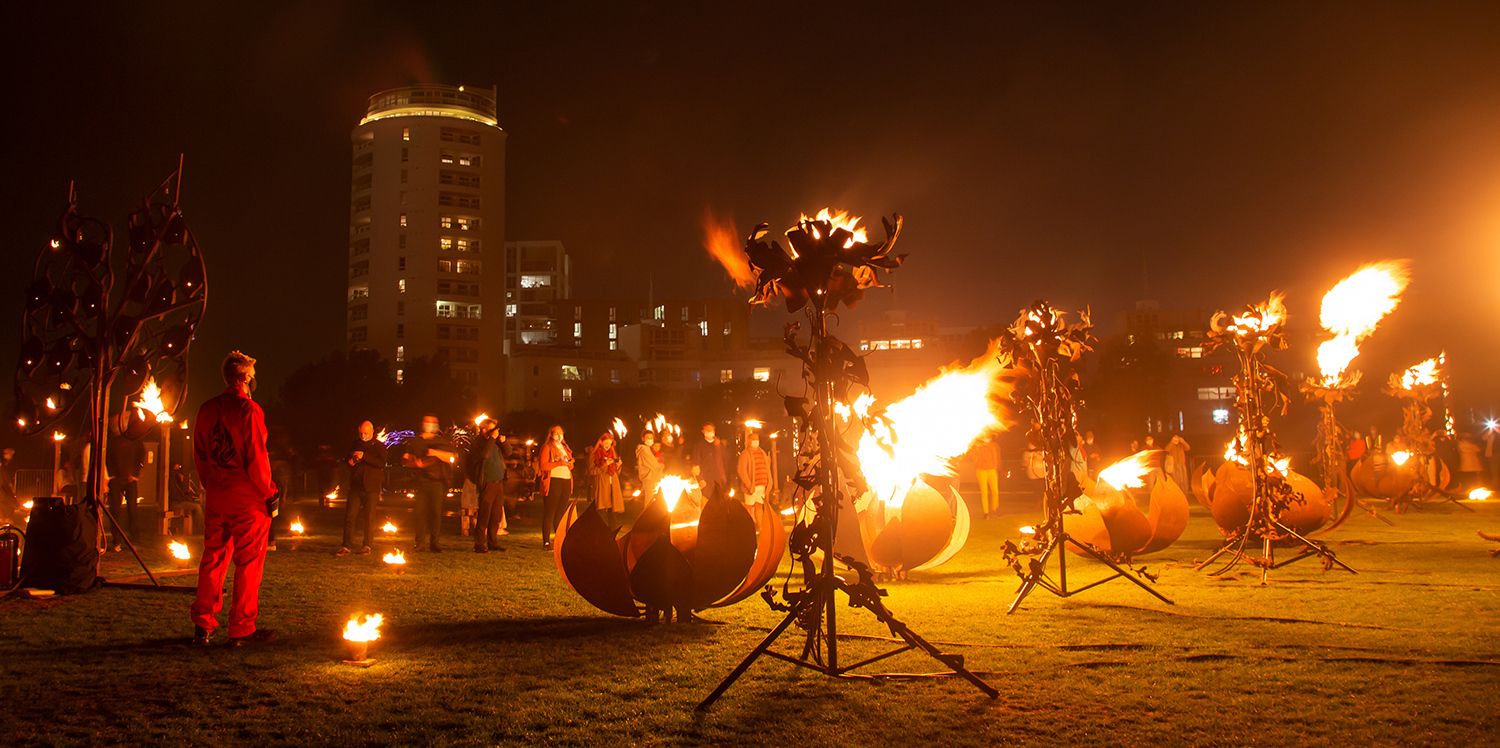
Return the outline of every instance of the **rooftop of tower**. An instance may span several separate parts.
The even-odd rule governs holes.
[[[424,85],[390,89],[371,96],[366,116],[361,121],[361,125],[373,121],[393,117],[422,116],[436,116],[462,119],[497,126],[495,98],[491,90],[472,90],[462,86]]]

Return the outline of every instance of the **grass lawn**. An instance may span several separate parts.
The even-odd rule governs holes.
[[[1265,587],[1249,574],[1214,580],[1191,566],[1218,546],[1218,529],[1198,506],[1183,540],[1147,561],[1172,607],[1119,580],[1064,601],[1038,590],[1016,615],[1005,615],[1017,581],[1001,561],[1000,545],[1035,518],[1022,514],[976,523],[968,546],[948,565],[887,586],[889,608],[921,634],[959,654],[1002,693],[995,701],[954,679],[840,682],[763,657],[707,715],[692,708],[780,618],[757,598],[703,614],[720,625],[649,625],[596,611],[564,586],[533,528],[514,528],[505,552],[476,556],[453,524],[443,554],[409,554],[409,573],[396,577],[374,555],[335,558],[342,510],[300,509],[310,534],[295,551],[285,542],[268,559],[259,625],[280,631],[284,640],[258,649],[189,648],[188,596],[111,588],[63,600],[0,600],[0,742],[24,745],[186,744],[391,745],[558,744],[583,745],[1134,745],[1263,746],[1327,744],[1346,746],[1500,744],[1500,559],[1489,557],[1474,530],[1500,531],[1500,502],[1470,513],[1449,505],[1395,518],[1395,527],[1359,516],[1332,537],[1336,551],[1361,573],[1325,572],[1314,559],[1279,570]],[[354,612],[382,612],[387,618],[369,670],[341,665],[340,628]],[[840,619],[842,633],[889,636],[870,616],[851,610]],[[907,653],[874,667],[920,673],[936,663]],[[844,658],[877,653],[882,643],[852,638],[840,644]],[[174,568],[159,537],[145,544],[154,568]],[[105,575],[132,573],[128,553],[106,555]],[[1101,566],[1071,558],[1076,584],[1100,575]]]

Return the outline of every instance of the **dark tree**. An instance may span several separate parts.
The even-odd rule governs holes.
[[[1084,379],[1082,395],[1096,437],[1106,448],[1116,453],[1124,452],[1130,440],[1145,437],[1148,419],[1162,419],[1167,410],[1170,360],[1149,336],[1138,336],[1134,342],[1124,339],[1113,339],[1106,343],[1100,352],[1096,372]]]

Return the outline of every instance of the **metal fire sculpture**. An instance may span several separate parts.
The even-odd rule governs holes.
[[[631,618],[665,612],[669,621],[676,610],[679,623],[687,621],[695,611],[735,604],[760,590],[774,576],[782,558],[786,535],[778,514],[764,511],[758,524],[740,502],[717,493],[695,503],[687,493],[688,481],[668,475],[630,530],[618,537],[589,502],[572,505],[559,526],[553,554],[562,578],[583,598],[603,611]]]
[[[205,269],[199,247],[179,209],[182,166],[177,167],[128,217],[128,250],[123,257],[114,257],[113,232],[108,223],[78,215],[76,193],[70,186],[68,203],[49,245],[39,253],[25,303],[21,347],[15,382],[15,421],[22,434],[33,435],[70,423],[88,436],[92,454],[86,490],[98,511],[114,522],[105,505],[104,455],[109,437],[138,438],[156,427],[136,406],[154,385],[162,413],[170,415],[181,404],[188,375],[188,349],[208,299]],[[123,266],[122,288],[116,289],[116,266]]]
[[[808,388],[806,397],[786,397],[787,412],[796,420],[801,450],[794,480],[798,501],[810,503],[813,511],[792,530],[789,545],[795,568],[801,570],[801,587],[792,590],[790,576],[779,597],[775,588],[769,586],[762,595],[772,608],[787,615],[698,706],[708,709],[763,653],[833,677],[849,677],[852,670],[904,651],[921,650],[993,698],[999,693],[963,667],[961,656],[944,654],[897,619],[883,604],[884,591],[877,587],[869,566],[836,552],[836,534],[844,529],[845,510],[869,489],[850,445],[843,440],[837,424],[835,408],[849,409],[851,385],[869,383],[863,360],[827,330],[827,316],[841,304],[852,307],[868,288],[881,286],[876,271],[893,272],[904,258],[890,254],[901,228],[901,216],[882,222],[888,237],[882,242],[869,243],[856,218],[824,210],[815,218],[804,217],[786,232],[787,248],[776,241],[765,242],[769,224],[759,224],[745,242],[748,267],[735,259],[720,259],[738,282],[755,287],[751,304],[769,304],[784,298],[788,312],[805,311],[812,328],[806,347],[796,338],[797,323],[788,324],[785,336],[788,353],[801,360]],[[849,664],[839,662],[836,593],[844,593],[850,606],[865,608],[904,643],[890,652]],[[795,624],[803,632],[801,652],[797,657],[772,651],[770,646]]]
[[[1208,489],[1209,509],[1228,538],[1225,544],[1197,567],[1202,570],[1227,554],[1231,557],[1216,572],[1223,575],[1244,559],[1260,568],[1261,582],[1265,582],[1269,571],[1311,556],[1320,556],[1326,569],[1334,565],[1354,573],[1324,545],[1305,536],[1328,520],[1328,504],[1314,483],[1289,469],[1289,460],[1280,451],[1270,420],[1272,411],[1284,415],[1289,402],[1287,377],[1264,361],[1265,351],[1286,348],[1283,325],[1287,316],[1282,295],[1277,292],[1266,304],[1249,306],[1243,314],[1235,317],[1221,311],[1214,315],[1208,337],[1210,351],[1226,346],[1234,351],[1242,368],[1234,378],[1240,423],[1238,433],[1226,453],[1226,459]],[[1277,562],[1272,547],[1284,544],[1300,547],[1299,555]],[[1261,541],[1261,557],[1253,558],[1249,550],[1252,541]]]
[[[1348,368],[1359,352],[1359,344],[1373,333],[1381,319],[1395,309],[1410,278],[1406,261],[1384,261],[1363,266],[1328,292],[1323,298],[1320,319],[1323,328],[1335,336],[1319,345],[1317,353],[1320,377],[1304,379],[1300,389],[1308,401],[1318,403],[1321,415],[1315,444],[1323,472],[1323,491],[1331,507],[1332,521],[1317,534],[1330,533],[1350,517],[1356,505],[1388,524],[1395,524],[1355,496],[1355,487],[1345,466],[1349,433],[1336,419],[1335,404],[1343,401],[1360,381],[1362,372]]]
[[[1001,362],[1013,369],[1021,379],[1013,397],[1031,419],[1030,440],[1044,454],[1044,522],[1018,544],[1007,540],[1003,554],[1022,581],[1008,612],[1013,613],[1037,586],[1065,598],[1117,578],[1125,578],[1165,602],[1173,603],[1141,580],[1156,580],[1143,569],[1128,568],[1127,553],[1109,553],[1066,532],[1064,516],[1081,513],[1074,503],[1083,490],[1077,477],[1070,469],[1070,452],[1079,442],[1076,426],[1080,362],[1090,347],[1092,325],[1087,311],[1080,312],[1078,322],[1070,323],[1046,301],[1036,301],[999,337]],[[1057,551],[1069,547],[1104,564],[1114,571],[1111,575],[1074,589],[1068,585],[1066,556]],[[1056,555],[1059,566],[1056,581],[1047,572],[1048,561]]]
[[[1073,505],[1081,514],[1073,523],[1072,537],[1127,565],[1135,557],[1165,549],[1175,542],[1185,530],[1189,514],[1189,506],[1184,489],[1169,477],[1160,474],[1147,490],[1145,478],[1147,474],[1157,471],[1162,450],[1150,450],[1131,457],[1101,471],[1100,476]],[[1149,502],[1148,511],[1141,511],[1132,489],[1145,489]],[[1092,555],[1074,545],[1068,548],[1077,555]]]
[[[1449,490],[1452,483],[1451,470],[1437,455],[1437,433],[1428,427],[1433,415],[1432,401],[1446,398],[1446,354],[1416,365],[1399,374],[1393,374],[1383,392],[1404,399],[1402,426],[1390,455],[1373,451],[1356,465],[1351,476],[1357,487],[1378,498],[1387,499],[1396,513],[1404,513],[1413,503],[1438,500],[1457,503],[1458,496]],[[1451,427],[1445,425],[1447,435],[1451,437]],[[1446,415],[1445,424],[1451,423],[1451,415]]]

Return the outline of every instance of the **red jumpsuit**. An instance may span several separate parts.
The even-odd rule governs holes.
[[[230,638],[245,637],[255,632],[258,609],[258,592],[263,572],[270,520],[266,502],[275,492],[266,445],[267,434],[262,409],[239,389],[233,387],[203,404],[198,413],[194,431],[194,459],[206,496],[204,511],[204,549],[200,565],[197,597],[190,610],[194,624],[210,632],[218,626],[216,617],[222,606],[224,580],[231,556],[236,567],[228,630]]]

